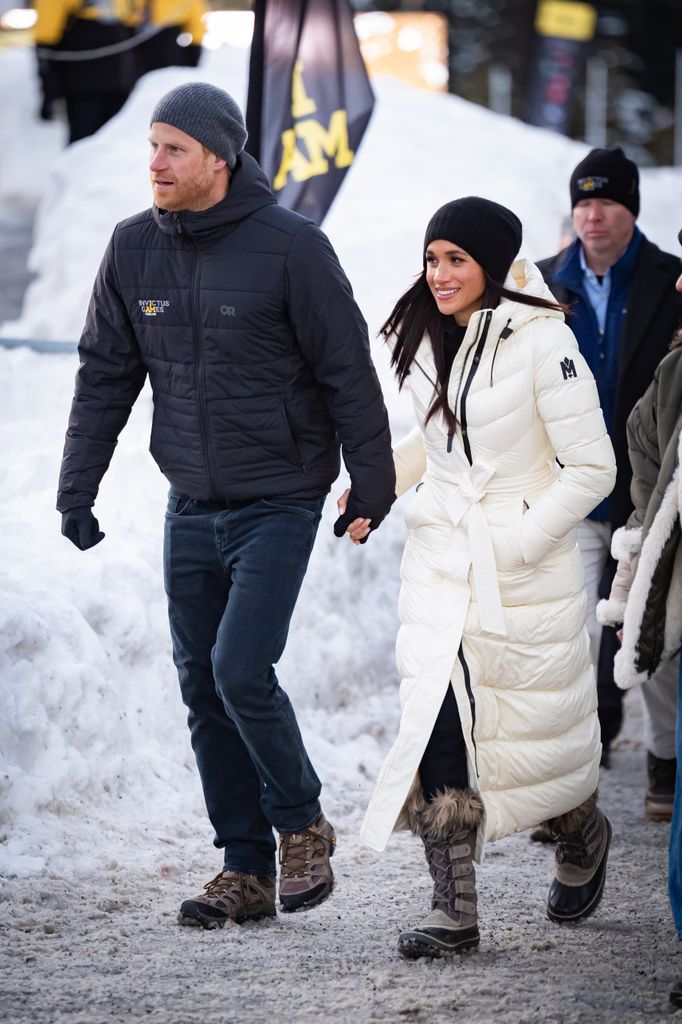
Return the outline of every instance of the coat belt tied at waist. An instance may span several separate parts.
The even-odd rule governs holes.
[[[496,472],[493,468],[481,462],[476,462],[467,471],[456,475],[453,480],[455,487],[447,503],[447,514],[455,526],[465,519],[470,547],[475,590],[479,609],[481,626],[485,631],[500,635],[507,635],[497,575],[497,568],[488,523],[479,503],[486,492],[487,484]]]

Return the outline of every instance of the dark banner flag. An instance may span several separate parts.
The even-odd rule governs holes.
[[[320,224],[329,208],[362,139],[374,106],[374,97],[359,48],[348,0],[256,0],[254,34],[251,52],[247,110],[248,150],[260,163],[280,204],[294,210]]]
[[[595,6],[576,0],[539,0],[535,20],[536,41],[528,87],[525,122],[567,134],[573,98],[582,73],[588,46],[594,35],[597,13]]]

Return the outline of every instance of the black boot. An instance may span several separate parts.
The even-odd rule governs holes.
[[[597,907],[603,894],[608,854],[612,832],[610,822],[596,806],[596,794],[573,811],[551,820],[547,825],[556,838],[555,877],[550,887],[547,902],[547,914],[550,919],[560,923],[577,921],[591,915]]]

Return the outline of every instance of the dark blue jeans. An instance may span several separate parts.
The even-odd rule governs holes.
[[[183,701],[189,709],[188,722],[210,820],[216,832],[215,845],[224,849],[225,868],[257,875],[274,875],[276,846],[272,829],[291,834],[310,825],[320,813],[320,782],[307,755],[291,703],[280,686],[273,666],[283,653],[291,619],[317,531],[324,499],[264,499],[227,509],[224,503],[201,502],[171,490],[165,519],[164,568],[174,660],[178,671]]]

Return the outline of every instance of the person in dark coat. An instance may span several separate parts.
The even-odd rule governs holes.
[[[578,537],[584,562],[588,597],[588,621],[597,673],[604,762],[608,767],[609,749],[622,724],[622,693],[614,683],[612,663],[619,644],[614,629],[598,625],[594,612],[599,597],[607,597],[616,563],[610,557],[611,534],[625,523],[632,510],[630,495],[631,471],[627,448],[626,421],[633,407],[648,386],[682,316],[682,298],[673,288],[679,273],[679,261],[648,240],[635,224],[639,211],[639,174],[636,166],[619,147],[592,150],[576,167],[569,182],[576,240],[557,255],[537,264],[556,299],[571,306],[568,322],[595,377],[606,422],[616,454],[618,473],[613,494],[598,506],[581,527]],[[641,688],[645,714],[648,780],[644,811],[654,820],[670,820],[676,771],[674,724],[677,680],[676,665],[661,668],[665,677]]]
[[[612,552],[619,562],[609,598],[601,601],[598,608],[599,621],[621,629],[622,646],[615,658],[615,680],[624,690],[640,683],[654,686],[661,665],[675,657],[682,644],[682,402],[682,329],[673,336],[670,353],[661,361],[650,386],[631,412],[626,429],[633,473],[631,489],[634,509],[626,525],[614,533]],[[669,844],[669,898],[678,939],[682,939],[682,776],[677,776]],[[677,729],[677,758],[682,754],[682,671],[678,682]],[[682,977],[678,978],[668,996],[675,1008],[682,1008]],[[675,286],[682,294],[682,272]],[[678,237],[682,246],[682,230]]]
[[[204,19],[209,10],[206,0],[145,0],[141,4],[139,0],[138,14],[142,16],[138,31],[144,35],[135,50],[139,77],[154,70],[171,66],[196,67],[200,60],[205,29]]]
[[[147,376],[155,398],[150,451],[170,484],[165,526],[164,569],[174,656],[216,846],[224,850],[224,867],[199,896],[182,902],[181,922],[212,927],[275,915],[275,829],[280,835],[279,903],[283,911],[306,909],[330,895],[333,879],[330,862],[336,835],[319,807],[320,783],[304,747],[293,709],[275,674],[327,495],[340,469],[340,447],[352,482],[347,512],[334,527],[339,536],[357,516],[378,527],[395,498],[395,476],[387,414],[370,353],[366,325],[328,239],[310,220],[278,206],[258,163],[242,150],[247,136],[241,111],[226,92],[206,83],[192,82],[171,90],[156,105],[150,126],[152,208],[117,225],[100,267],[79,346],[80,363],[64,449],[57,506],[62,515],[62,533],[83,550],[103,539],[92,509],[119,436]]]
[[[42,98],[40,113],[43,120],[51,119],[55,100],[64,98],[69,128],[68,144],[73,143],[94,133],[123,107],[137,79],[138,71],[134,50],[131,0],[36,0],[36,20],[35,33]]]

